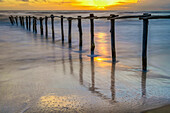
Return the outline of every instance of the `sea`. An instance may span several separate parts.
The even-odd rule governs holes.
[[[37,34],[33,33],[32,26],[30,31],[18,25],[11,25],[9,18],[10,15],[17,16],[34,16],[38,18],[52,15],[56,16],[73,17],[81,16],[86,18],[90,14],[94,14],[94,16],[108,16],[111,14],[122,16],[133,15],[141,15],[144,13],[149,13],[152,15],[170,15],[170,11],[66,11],[19,11],[13,10],[5,11],[0,11],[0,93],[0,112],[4,113],[33,112],[94,112],[98,113],[107,112],[116,112],[123,113],[132,112],[136,113],[170,104],[170,19],[153,19],[149,20],[148,35],[148,59],[148,72],[142,72],[142,48],[143,26],[143,21],[138,18],[122,19],[115,19],[115,26],[116,63],[112,63],[111,42],[111,35],[110,31],[111,27],[111,22],[107,19],[94,19],[94,38],[95,46],[94,55],[91,55],[91,51],[90,46],[91,42],[90,21],[89,19],[82,19],[83,43],[82,50],[80,50],[79,41],[78,20],[72,20],[72,43],[70,48],[68,41],[68,20],[64,18],[64,43],[62,43],[61,36],[61,22],[60,18],[54,18],[55,42],[52,42],[51,18],[48,18],[48,40],[45,36],[45,24],[43,19],[44,35],[40,35],[40,23],[38,19],[37,24]]]

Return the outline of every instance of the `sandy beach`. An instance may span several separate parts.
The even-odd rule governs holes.
[[[67,24],[65,24],[65,43],[63,46],[60,39],[60,31],[57,26],[60,20],[56,20],[56,43],[51,43],[51,37],[47,40],[39,34],[34,34],[18,26],[11,26],[7,21],[5,25],[1,19],[0,30],[0,93],[0,113],[18,113],[65,112],[100,113],[138,113],[170,104],[170,88],[169,63],[170,49],[168,36],[170,35],[169,30],[170,25],[168,20],[161,22],[151,21],[150,33],[149,44],[149,72],[141,72],[141,36],[142,22],[135,20],[117,21],[117,41],[116,45],[117,51],[117,63],[115,64],[111,62],[109,22],[105,21],[96,21],[95,32],[95,40],[96,46],[95,53],[99,57],[90,57],[89,38],[90,40],[88,21],[84,21],[83,47],[83,51],[79,52],[78,41],[78,36],[76,22],[73,22],[73,39],[72,48],[68,48],[67,37]],[[154,22],[162,25],[162,29],[157,25],[154,26]],[[164,33],[161,34],[156,31],[161,29]],[[156,37],[162,37],[161,41]],[[127,26],[123,26],[126,22]]]

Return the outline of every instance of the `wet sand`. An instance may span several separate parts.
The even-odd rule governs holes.
[[[114,113],[136,113],[170,104],[169,81],[169,77],[165,74],[157,73],[152,66],[153,71],[145,72],[140,71],[140,58],[136,57],[126,57],[128,58],[118,57],[119,62],[115,64],[111,62],[111,57],[101,56],[92,58],[87,56],[91,53],[86,48],[83,53],[78,52],[78,47],[73,44],[72,49],[68,49],[67,43],[63,46],[59,40],[55,44],[51,43],[51,39],[47,40],[39,35],[35,35],[24,30],[23,29],[9,26],[2,26],[0,29],[2,34],[0,38],[0,93],[1,91],[0,100],[0,112],[5,113],[20,113],[47,112],[62,112],[107,113],[113,112]],[[96,46],[98,51],[97,54],[102,53],[107,55],[110,52],[104,48],[106,46]],[[103,34],[96,35],[96,42],[102,45],[105,40],[101,41],[101,37]],[[118,43],[119,48],[121,51],[121,43]],[[131,46],[129,43],[129,49]]]
[[[151,110],[149,110],[142,113],[169,113],[170,111],[170,105],[168,105],[163,107],[162,107]]]

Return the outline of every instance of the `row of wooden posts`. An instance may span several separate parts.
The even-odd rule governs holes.
[[[147,71],[147,48],[148,30],[148,19],[170,19],[170,15],[162,16],[151,16],[151,14],[145,13],[142,15],[138,15],[124,16],[120,16],[112,14],[109,16],[104,16],[98,17],[93,15],[95,14],[90,14],[89,16],[85,17],[78,16],[77,18],[60,16],[56,16],[52,15],[48,17],[48,16],[38,18],[34,16],[33,17],[29,16],[23,17],[25,16],[19,16],[20,25],[25,28],[25,23],[26,25],[26,29],[30,31],[31,31],[31,25],[32,25],[32,29],[34,33],[37,33],[37,20],[41,21],[40,22],[40,34],[43,35],[44,35],[43,21],[45,18],[45,37],[48,38],[48,18],[51,18],[52,34],[52,41],[55,42],[54,22],[54,20],[55,16],[56,17],[61,19],[61,38],[63,44],[64,42],[64,34],[63,19],[67,19],[68,21],[68,42],[70,46],[72,42],[71,32],[72,30],[72,20],[78,20],[79,38],[79,48],[82,48],[83,44],[82,35],[83,35],[82,28],[82,24],[81,19],[90,19],[90,23],[91,39],[91,54],[94,54],[95,47],[94,36],[94,19],[107,19],[111,21],[111,42],[112,58],[112,62],[116,62],[116,56],[115,37],[115,20],[118,19],[137,18],[139,18],[143,20],[143,37],[142,56],[142,67],[143,71]],[[14,16],[10,16],[9,18],[12,25],[16,24],[18,27],[18,16],[12,17]],[[33,23],[31,24],[31,18]]]

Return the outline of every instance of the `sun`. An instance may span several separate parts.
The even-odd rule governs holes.
[[[99,8],[99,9],[101,8],[105,9],[104,8],[108,6],[122,4],[131,3],[135,3],[139,0],[77,0],[80,4],[79,5],[85,6],[89,6]]]
[[[80,1],[81,5],[86,6],[90,6],[99,7],[103,7],[115,4],[117,1],[120,1],[118,0],[77,0]]]
[[[115,2],[112,0],[113,1],[109,0],[93,0],[93,2],[94,6],[103,7],[108,6],[113,4]]]

